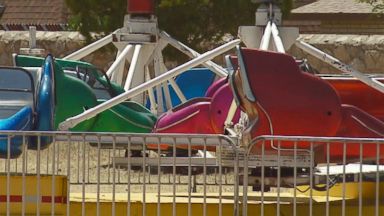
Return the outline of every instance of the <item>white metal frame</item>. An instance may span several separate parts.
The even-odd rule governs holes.
[[[127,32],[127,28],[122,28],[107,36],[73,53],[63,58],[65,59],[72,60],[80,60],[95,51],[113,42],[119,50],[116,60],[114,62],[107,71],[107,75],[111,77],[122,77],[122,71],[117,69],[123,65],[127,59],[131,64],[129,71],[129,78],[126,79],[124,87],[127,91],[131,85],[133,88],[133,79],[136,67],[146,67],[153,61],[162,63],[164,65],[161,59],[162,57],[161,51],[169,44],[171,45],[185,54],[192,58],[200,56],[201,55],[184,44],[176,40],[164,31],[150,29],[146,34],[131,32]],[[210,61],[201,63],[220,76],[226,76],[226,72],[224,68]],[[118,41],[116,42],[114,38],[118,37],[117,41],[123,36],[131,37],[135,36],[135,40],[127,41]],[[154,41],[148,41],[147,38],[148,34],[154,35],[157,39]],[[136,21],[133,19],[127,19],[125,25],[128,26]],[[141,20],[138,22],[145,23],[158,22],[151,19],[146,21]],[[138,64],[139,59],[146,59],[144,64]],[[113,79],[111,80],[119,82],[119,79]],[[143,68],[139,68],[137,70],[141,71]],[[132,53],[134,53],[133,58]]]
[[[186,102],[186,98],[174,80],[174,77],[186,70],[201,64],[212,70],[220,77],[228,75],[225,69],[210,60],[222,53],[221,51],[217,52],[211,52],[211,58],[200,58],[202,55],[175,39],[165,32],[158,29],[157,24],[157,20],[155,16],[148,18],[133,17],[126,15],[123,28],[117,30],[111,34],[63,58],[69,60],[80,60],[95,51],[111,43],[113,43],[118,50],[118,52],[115,60],[106,73],[113,81],[121,85],[124,89],[127,92],[151,80],[150,74],[151,68],[148,66],[153,65],[153,70],[156,78],[168,71],[164,63],[162,52],[167,45],[170,45],[192,58],[201,59],[205,59],[196,64],[192,61],[185,67],[181,71],[177,68],[177,73],[162,80],[162,82],[157,82],[129,98],[143,104],[144,102],[144,92],[147,91],[151,102],[151,110],[155,113],[163,113],[163,97],[166,104],[167,109],[172,109],[172,104],[169,89],[169,85],[175,90],[176,94],[182,102]],[[130,62],[129,69],[125,81],[123,80],[126,61]],[[70,120],[62,123],[61,129],[68,129],[73,126],[66,126]],[[93,116],[86,112],[81,116],[89,116],[85,118],[81,118],[82,121]],[[234,43],[238,43],[241,41],[237,40],[228,44],[230,48],[224,50],[226,51],[230,49]],[[104,104],[116,105],[115,100],[110,100]],[[156,88],[157,104],[153,92],[153,88]]]
[[[74,127],[81,122],[91,118],[104,111],[112,107],[144,92],[158,85],[167,81],[189,69],[209,60],[233,48],[240,43],[240,40],[234,40],[223,45],[217,48],[207,52],[194,59],[171,70],[151,80],[133,88],[120,95],[117,96],[105,102],[87,110],[81,114],[67,119],[59,125],[59,130],[67,130]]]
[[[384,85],[380,82],[354,69],[349,65],[346,65],[336,58],[322,51],[307,43],[298,40],[296,43],[296,46],[313,56],[326,63],[341,71],[346,73],[356,78],[371,87],[381,92],[382,93],[384,93]]]

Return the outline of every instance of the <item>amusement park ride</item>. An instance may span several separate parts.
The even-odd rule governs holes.
[[[87,104],[81,100],[95,97],[91,93],[77,100],[71,100],[72,106],[79,107],[76,103],[82,104],[76,113],[66,114],[52,126],[52,119],[46,119],[44,130],[59,130],[66,131],[77,128],[84,129],[89,128],[93,129],[98,127],[87,126],[102,121],[102,113],[111,109],[116,113],[124,109],[127,117],[137,115],[143,118],[133,122],[141,122],[142,132],[173,133],[228,134],[241,140],[240,150],[254,153],[252,157],[242,164],[245,170],[243,175],[248,175],[247,168],[251,167],[250,176],[260,179],[260,168],[261,160],[258,154],[261,150],[255,143],[259,136],[267,135],[282,136],[384,138],[384,119],[383,102],[384,86],[381,78],[371,77],[357,71],[310,45],[297,39],[299,35],[298,28],[281,27],[281,12],[273,0],[263,1],[256,13],[256,26],[240,26],[239,31],[239,38],[203,54],[198,53],[159,29],[152,0],[128,0],[128,9],[124,21],[124,26],[111,34],[59,60],[48,57],[43,66],[43,71],[50,73],[55,70],[56,89],[73,84],[74,88],[89,90],[82,81],[67,77],[71,70],[58,73],[59,65],[63,68],[70,66],[76,68],[74,74],[86,81],[91,80],[92,65],[78,62],[91,53],[111,43],[118,49],[116,59],[105,74],[93,75],[100,83],[119,92],[110,99],[99,102],[92,101]],[[309,169],[325,162],[325,145],[319,145],[312,149],[317,156],[316,161],[312,164],[309,152],[311,148],[307,142],[286,142],[277,144],[270,141],[263,161],[265,168],[271,174],[263,177],[271,179],[268,186],[276,186],[274,166],[283,159],[286,171],[282,176],[288,183],[291,176],[293,164],[301,164],[303,180],[309,173]],[[187,98],[174,78],[188,70],[201,64],[212,71],[220,78],[208,89],[206,94],[194,99]],[[294,44],[312,55],[344,72],[344,76],[319,76],[300,69],[299,62],[284,52]],[[168,44],[194,59],[169,71],[165,66],[162,51]],[[15,62],[18,66],[35,67],[45,62],[41,59],[23,56],[15,56]],[[226,56],[227,69],[216,64],[210,60],[221,55],[237,46],[237,55]],[[330,142],[331,159],[342,160],[342,144]],[[363,157],[368,160],[380,153],[380,164],[384,156],[384,148],[379,152],[374,147],[364,150]],[[358,143],[347,150],[348,162],[355,162],[359,156]],[[183,104],[173,107],[170,91],[170,86]],[[230,164],[233,156],[222,154],[221,162]],[[204,161],[209,166],[216,166],[219,160],[212,155],[212,160]],[[152,114],[142,106],[148,98],[151,105]],[[293,159],[293,145],[298,147],[299,159]],[[176,159],[166,157],[162,159],[164,167]],[[80,66],[91,69],[80,76]],[[142,161],[138,158],[131,163],[141,165]],[[128,61],[129,67],[126,76],[123,72]],[[117,162],[125,163],[125,158],[117,158]],[[156,161],[147,160],[149,165],[156,165]],[[238,46],[242,41],[248,48],[242,48]],[[348,167],[347,173],[354,173],[353,168]],[[193,163],[202,164],[197,158]],[[198,147],[194,150],[202,152],[202,148]],[[323,174],[320,168],[316,175]],[[318,178],[319,183],[323,182],[324,178]],[[52,111],[54,105],[48,101]],[[181,156],[176,160],[185,161]],[[129,105],[123,105],[130,99]],[[162,149],[167,150],[166,144]],[[280,150],[285,154],[278,154]],[[116,107],[121,104],[125,107]]]

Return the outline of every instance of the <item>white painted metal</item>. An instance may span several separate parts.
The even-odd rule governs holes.
[[[124,25],[122,31],[122,33],[127,33],[136,34],[140,33],[150,35],[156,35],[158,31],[158,24],[157,17],[154,15],[150,15],[149,17],[143,16],[139,16],[128,14],[127,13],[124,17]]]
[[[156,95],[158,107],[157,105],[157,114],[160,115],[167,110],[164,109],[164,103],[165,95],[163,94],[163,90],[162,83],[155,86],[156,90]],[[152,55],[153,58],[154,70],[155,77],[157,77],[162,74],[162,70],[161,70],[159,61],[160,61],[158,53],[163,49],[163,45],[162,47],[161,44],[158,44]]]
[[[273,21],[271,24],[271,31],[273,38],[275,46],[277,51],[281,53],[285,53],[285,49],[283,43],[276,25]]]
[[[272,25],[271,27],[271,21],[269,21],[266,26],[264,30],[264,32],[263,36],[261,40],[260,47],[258,47],[262,50],[268,50],[270,44],[271,30]]]
[[[118,68],[118,71],[116,72],[114,72],[108,76],[112,82],[117,83],[120,85],[122,84],[117,82],[118,78],[117,79],[117,74],[123,73],[122,70],[123,72],[125,65],[125,61],[124,64],[120,64]],[[117,54],[116,52],[115,60],[119,57],[122,51],[121,49],[118,49]]]
[[[174,47],[188,56],[192,58],[196,58],[196,57],[200,56],[200,54],[191,48],[184,44],[179,41],[178,41],[173,38],[168,34],[166,32],[162,31],[161,33],[160,31],[160,37],[167,41],[168,43]],[[203,65],[211,70],[217,74],[218,76],[223,77],[227,76],[227,73],[225,69],[219,65],[211,61],[206,61],[208,62],[203,63]]]
[[[40,210],[41,204],[40,199],[42,190],[41,192],[41,138],[38,138],[37,141],[37,146],[36,163],[36,173],[37,177],[36,192],[36,197],[39,198],[35,200],[36,204],[36,215],[40,215]]]
[[[106,72],[107,76],[111,77],[112,74],[120,70],[117,70],[122,63],[123,65],[125,61],[128,54],[133,47],[132,45],[127,45],[129,46],[126,46],[117,58]],[[116,74],[117,77],[123,76],[120,74]],[[118,77],[117,80],[119,80]]]
[[[157,102],[157,114],[160,115],[165,112],[164,107],[164,99],[163,95],[164,96],[162,92],[162,88],[161,84],[159,84],[155,86],[156,90]]]
[[[293,44],[295,44],[296,41],[299,36],[299,28],[295,27],[283,27],[279,26],[278,29],[280,38],[282,39],[285,50],[289,50]]]
[[[174,79],[170,79],[169,82],[172,87],[182,103],[185,103],[187,100],[185,96],[177,84]]]
[[[150,102],[150,109],[153,114],[157,114],[157,107],[156,109],[157,104],[155,98],[154,93],[152,88],[149,88],[148,91],[148,95]],[[150,79],[150,75],[148,66],[147,65],[145,69],[146,73],[146,81],[149,81]]]
[[[167,110],[171,110],[173,107],[171,96],[169,88],[170,88],[169,83],[171,79],[172,81],[176,78],[172,78],[165,82],[163,83],[164,95],[166,103],[167,109]],[[163,57],[161,53],[158,56],[159,61],[158,62],[161,74],[162,74],[168,71],[167,67],[165,65]],[[177,87],[179,86],[176,83]],[[181,91],[180,88],[179,90]]]
[[[29,26],[29,47],[27,48],[20,47],[19,53],[25,55],[38,56],[45,57],[46,53],[45,54],[45,49],[41,49],[37,48],[36,43],[36,26]],[[15,62],[14,63],[15,65]]]
[[[271,1],[272,2],[268,2],[264,1],[265,4],[260,5],[257,10],[255,14],[256,21],[255,24],[257,26],[264,26],[272,19],[279,25],[281,24],[282,18],[282,14],[280,8],[275,4]]]
[[[384,85],[380,82],[374,79],[372,79],[366,75],[354,69],[350,66],[343,63],[341,61],[334,57],[318,49],[307,43],[298,40],[296,43],[296,46],[324,62],[327,63],[332,66],[339,70],[348,74],[355,77],[364,83],[381,92],[384,93]]]
[[[254,48],[256,49],[260,47],[261,42],[263,35],[264,27],[256,26],[240,26],[239,29],[239,36],[242,41],[245,45],[246,47],[250,48]],[[296,41],[299,36],[299,29],[295,27],[285,27],[279,26],[278,29],[280,37],[284,43],[283,45],[284,45],[285,50],[288,50]],[[271,45],[268,49],[272,49]]]
[[[93,117],[99,113],[111,108],[116,105],[128,99],[138,95],[145,91],[170,79],[184,72],[189,69],[209,60],[233,48],[241,42],[240,40],[234,40],[223,45],[213,50],[207,52],[196,58],[165,73],[157,77],[150,81],[137,86],[126,92],[116,97],[97,106],[87,110],[83,113],[79,115],[69,118],[63,122],[59,124],[59,130],[67,130],[75,126],[81,122],[85,120],[89,119]]]
[[[172,103],[168,85],[167,81],[158,85],[156,87],[156,92],[159,99],[158,102],[159,104],[158,109],[158,113],[162,113],[165,111],[172,109]],[[157,48],[155,50],[153,55],[154,59],[154,64],[155,76],[157,77],[161,75],[167,71],[161,51],[165,47],[165,43],[163,44],[159,44]],[[164,109],[164,101],[165,103],[166,109]]]
[[[235,100],[232,100],[232,102],[230,106],[230,108],[228,112],[227,117],[224,124],[225,127],[230,127],[234,124],[233,123],[232,121],[235,114],[237,110],[237,105]]]
[[[331,175],[341,175],[345,173],[346,174],[359,174],[360,172],[361,171],[368,174],[369,173],[384,172],[384,165],[379,165],[381,164],[375,165],[354,163],[353,163],[352,164],[342,165],[335,165],[331,167],[328,174]],[[327,175],[327,166],[319,166],[316,171],[316,175]]]
[[[166,104],[167,110],[171,110],[172,108],[173,107],[171,98],[169,88],[168,82],[164,82],[162,85],[162,87],[164,91],[165,100]]]
[[[172,166],[174,165],[178,167],[187,166],[189,165],[189,163],[193,166],[204,166],[204,165],[212,167],[219,166],[218,161],[216,157],[210,157],[212,158],[207,157],[205,162],[201,159],[204,157],[178,157],[174,159],[173,157],[162,157],[160,162],[159,164],[158,158],[152,157],[154,158],[147,158],[145,162],[147,164],[145,165],[156,166],[158,165],[162,167]],[[139,166],[143,164],[143,159],[142,157],[139,157],[135,158],[131,158],[130,161],[131,165]],[[120,165],[128,163],[127,162],[127,158],[123,157],[117,157],[119,158],[115,158],[115,160],[116,164]]]
[[[36,26],[30,26],[29,29],[30,38],[29,39],[29,48],[32,49],[36,48]]]
[[[240,26],[238,30],[239,37],[245,45],[246,47],[251,48],[259,48],[262,39],[264,27],[252,26]]]
[[[142,44],[141,50],[140,51],[140,55],[138,59],[135,72],[132,78],[132,81],[130,87],[131,88],[137,87],[145,82],[145,67],[147,66],[151,66],[151,65],[147,63],[153,61],[153,59],[151,58],[154,51],[156,47],[156,44]],[[145,99],[143,94],[140,94],[132,98],[132,100],[137,102],[141,104],[144,104],[144,99]]]
[[[162,38],[159,38],[155,47],[153,51],[148,59],[148,62],[146,62],[146,65],[148,65],[152,63],[155,59],[155,55],[159,55],[160,54],[161,56],[162,51],[168,46],[168,42]]]
[[[269,22],[268,22],[266,27],[265,28],[263,36],[261,40],[260,47],[258,47],[262,50],[267,50],[270,48],[270,44],[271,40],[270,39],[271,35],[272,35],[274,47],[275,48],[277,52],[285,53],[285,49],[278,29],[275,23],[276,22],[271,21]]]
[[[5,163],[6,181],[6,191],[7,189],[6,196],[6,212],[7,216],[10,215],[10,206],[11,202],[10,198],[11,182],[11,161],[11,150],[10,152],[11,146],[11,142],[10,137],[7,137],[6,139],[7,145],[6,150],[7,148],[7,154]]]
[[[124,26],[113,33],[63,58],[71,60],[79,60],[83,58],[98,49],[112,42],[118,50],[117,58],[110,67],[107,72],[112,81],[120,85],[126,90],[136,87],[142,84],[146,81],[145,76],[145,67],[153,65],[157,68],[156,63],[152,64],[156,58],[161,66],[159,71],[155,67],[155,77],[160,75],[166,71],[162,57],[162,51],[169,43],[181,51],[191,57],[197,57],[201,55],[184,44],[174,39],[166,33],[159,30],[156,16],[145,17],[126,15],[124,21]],[[157,108],[158,113],[163,113],[163,97],[168,108],[170,108],[171,102],[169,94],[168,84],[162,84],[165,91],[163,96],[163,91],[160,85],[156,86],[157,101],[158,105]],[[226,72],[224,68],[210,61],[201,63],[209,68],[220,76],[227,76]],[[187,100],[173,80],[172,79],[170,83],[183,103]],[[139,94],[130,99],[134,101],[143,104],[145,99],[144,94]],[[125,64],[125,60],[131,63],[125,82],[123,81]],[[139,53],[135,48],[135,56],[132,49],[127,49],[138,44],[142,45]]]
[[[123,77],[126,64],[125,63],[127,62],[123,61],[122,61],[115,72],[109,72],[112,73],[110,77],[110,79],[111,81],[116,83],[120,85],[121,87],[123,84]],[[128,52],[126,60],[127,60],[129,63],[131,58],[132,60],[132,54],[131,56],[132,50],[131,48],[129,52]],[[118,58],[123,50],[124,49],[119,49],[117,52],[115,60]]]
[[[112,34],[110,34],[101,39],[92,43],[85,47],[63,58],[63,59],[70,60],[80,60],[90,54],[104,46],[105,46],[112,42]]]
[[[124,86],[124,90],[127,91],[131,88],[133,77],[136,72],[137,67],[137,63],[139,59],[140,53],[142,47],[143,46],[139,44],[134,46],[134,52],[130,67],[127,76],[126,81]]]

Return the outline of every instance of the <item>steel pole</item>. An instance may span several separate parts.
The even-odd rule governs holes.
[[[94,42],[95,43],[90,44],[87,46],[63,58],[63,59],[68,60],[79,60],[85,57],[93,52],[106,45],[112,42],[112,34],[110,34],[103,38]]]
[[[171,37],[170,35],[163,31],[161,32],[160,33],[160,37],[167,41],[167,42],[175,48],[182,52],[188,56],[192,58],[195,58],[202,55],[191,48],[184,44]],[[206,61],[208,62],[202,63],[202,64],[214,72],[219,76],[221,77],[225,77],[228,75],[225,69],[219,65],[211,61]]]
[[[285,53],[285,49],[281,38],[279,35],[279,31],[275,23],[273,22],[272,21],[271,27],[271,31],[273,38],[275,46],[276,46],[277,52],[284,53]]]
[[[131,63],[127,76],[124,88],[125,91],[128,91],[130,88],[132,83],[133,77],[135,73],[137,67],[137,63],[139,59],[140,53],[142,46],[142,45],[138,44],[140,45],[135,45],[134,50],[134,51]]]
[[[177,84],[174,79],[170,79],[169,82],[172,87],[182,103],[186,102],[187,100],[185,96]]]
[[[261,40],[260,47],[261,50],[268,50],[270,42],[270,37],[272,32],[271,28],[271,24],[270,20],[267,24],[267,25],[264,32],[263,36]]]
[[[372,79],[366,75],[354,69],[350,66],[343,63],[339,60],[332,56],[327,54],[324,52],[314,47],[307,43],[298,40],[296,43],[296,47],[297,46],[301,49],[317,58],[326,63],[358,79],[369,86],[381,92],[382,93],[384,93],[384,85],[378,81],[373,79]]]
[[[128,55],[130,51],[133,47],[132,45],[127,45],[116,59],[110,67],[106,73],[108,77],[112,77],[110,76],[119,68],[120,64],[121,64],[126,60],[127,56]]]
[[[154,89],[150,88],[148,90],[148,94],[150,102],[150,108],[152,113],[156,113],[157,112],[156,105],[157,107],[156,101],[153,90]],[[151,80],[148,66],[146,66],[145,69],[146,76],[146,80],[147,82]]]

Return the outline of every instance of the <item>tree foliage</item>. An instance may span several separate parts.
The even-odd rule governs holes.
[[[91,39],[91,32],[99,33],[103,33],[107,34],[121,27],[123,23],[123,19],[125,14],[127,2],[126,0],[112,0],[114,1],[106,0],[66,0],[66,5],[70,8],[72,15],[70,21],[69,28],[72,30],[77,30],[89,40]]]
[[[166,31],[179,40],[187,43],[197,49],[202,42],[210,41],[209,42],[220,40],[223,35],[229,33],[233,35],[237,34],[238,25],[253,25],[255,21],[255,12],[258,6],[249,0],[157,0],[156,7],[156,13],[158,17],[160,28]],[[80,0],[65,0],[73,15],[70,22],[70,28],[79,31],[90,40],[90,32],[95,32],[107,34],[123,25],[123,19],[126,9],[127,0]],[[292,7],[293,0],[279,0],[284,13],[289,12]]]
[[[359,0],[357,1],[367,3],[373,6],[373,10],[374,12],[378,12],[383,13],[384,11],[384,0]]]

